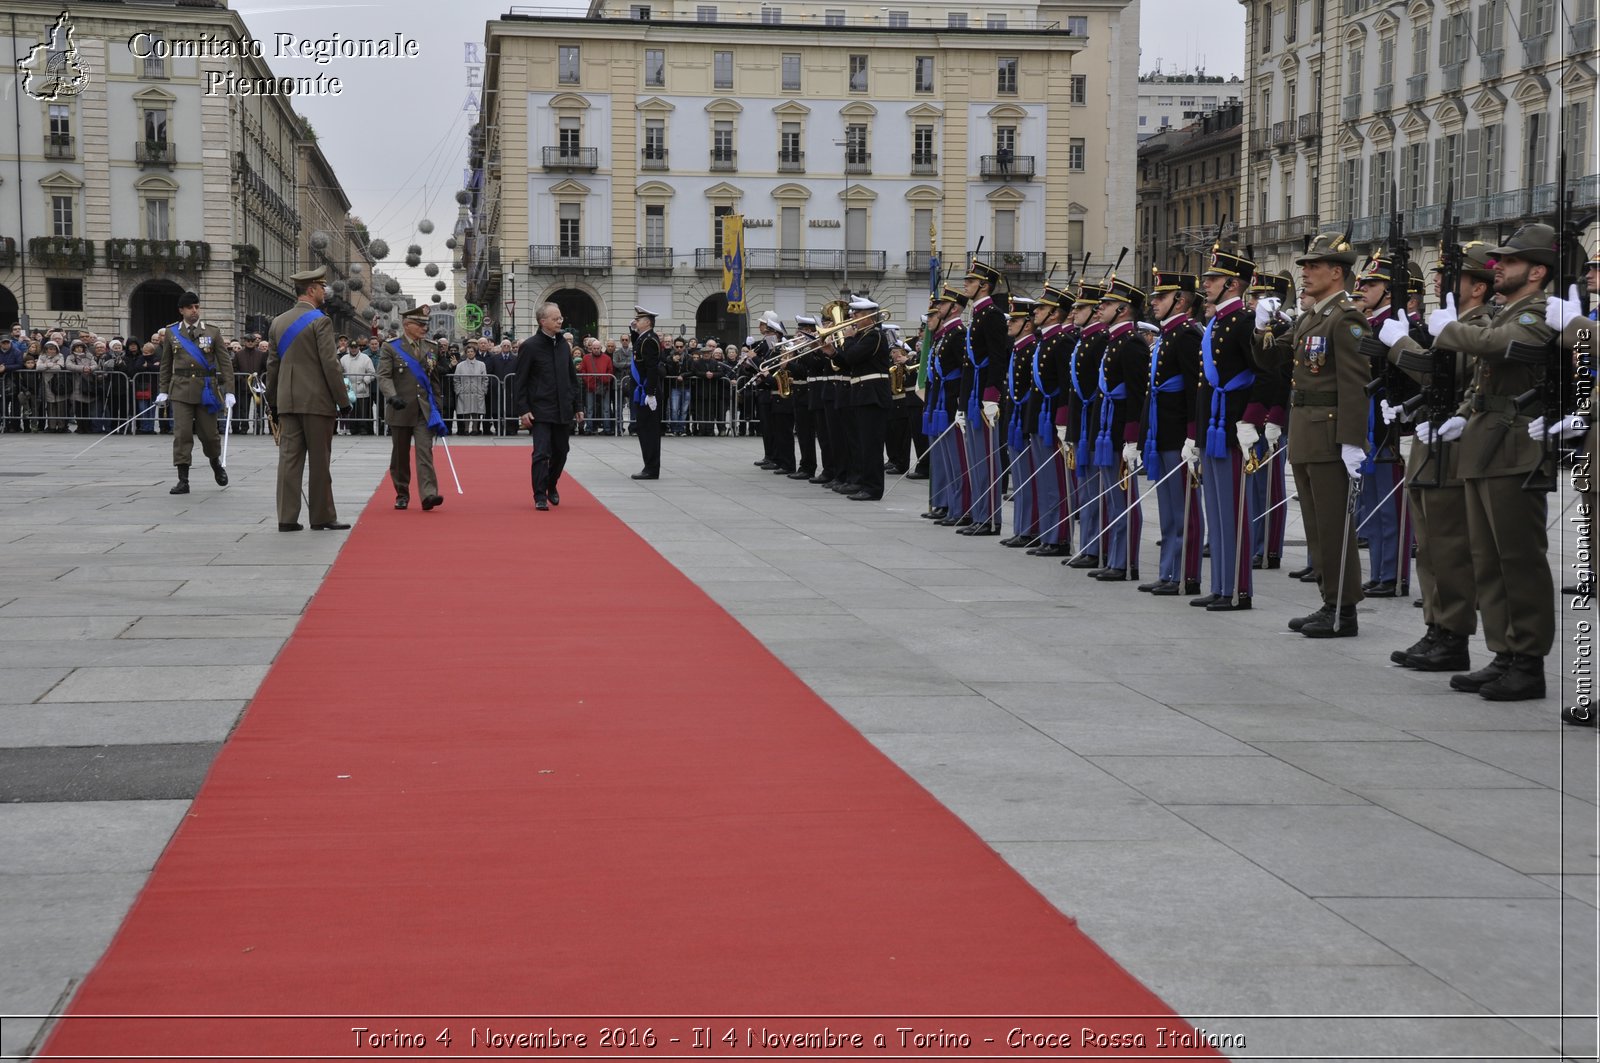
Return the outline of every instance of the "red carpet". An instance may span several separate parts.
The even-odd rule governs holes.
[[[461,447],[454,453],[470,493],[432,514],[392,511],[387,482],[378,490],[110,948],[47,1043],[45,1057],[383,1058],[588,1055],[901,1057],[911,1054],[1175,1058],[1209,1052],[1158,1047],[1158,1029],[1189,1031],[955,818],[854,731],[727,614],[570,479],[555,512],[531,510],[524,450]],[[1011,1028],[1070,1036],[1070,1048],[1005,1045]],[[1110,1035],[1144,1034],[1145,1047],[1080,1046],[1082,1026]],[[693,1027],[712,1027],[713,1051],[695,1049]]]

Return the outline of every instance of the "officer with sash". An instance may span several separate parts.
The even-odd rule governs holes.
[[[1014,297],[1007,317],[1008,331],[1012,346],[1007,367],[1005,401],[1002,405],[1002,422],[1005,428],[1006,462],[1011,470],[1011,483],[1016,486],[1013,492],[1013,535],[999,541],[1001,545],[1013,548],[1031,548],[1040,544],[1034,452],[1029,445],[1025,421],[1030,405],[1037,405],[1033,398],[1033,364],[1038,344],[1034,320],[1038,302],[1030,298]]]
[[[1098,469],[1091,464],[1094,427],[1099,404],[1099,368],[1107,339],[1105,326],[1097,320],[1097,312],[1107,288],[1105,284],[1081,281],[1073,305],[1071,325],[1077,329],[1077,338],[1064,366],[1070,388],[1068,418],[1065,435],[1058,426],[1058,438],[1067,449],[1067,459],[1073,483],[1071,510],[1077,512],[1078,540],[1082,556],[1064,559],[1062,563],[1070,567],[1092,571],[1100,568],[1100,543],[1104,520]]]
[[[326,297],[326,267],[290,275],[299,296],[296,305],[275,318],[269,329],[266,400],[280,425],[277,507],[280,532],[300,531],[301,475],[308,477],[309,514],[312,530],[344,530],[351,526],[338,520],[331,484],[331,448],[337,415],[350,413],[353,408],[335,348],[335,332],[331,321],[321,309]]]
[[[1100,472],[1100,490],[1105,492],[1100,548],[1103,565],[1087,574],[1101,582],[1135,580],[1138,575],[1138,546],[1142,532],[1142,508],[1136,500],[1137,473],[1141,462],[1139,440],[1139,412],[1144,407],[1149,368],[1149,349],[1138,335],[1137,323],[1144,310],[1146,293],[1128,282],[1112,276],[1097,312],[1097,320],[1106,327],[1106,342],[1098,373],[1099,400],[1092,449],[1092,462]]]
[[[1064,370],[1078,331],[1067,324],[1074,298],[1065,290],[1046,284],[1034,309],[1038,340],[1031,364],[1032,384],[1031,402],[1025,420],[1036,473],[1039,542],[1026,552],[1032,556],[1061,557],[1068,556],[1070,500],[1069,477],[1065,455],[1067,405],[1071,387]]]
[[[201,320],[199,296],[190,290],[179,298],[181,320],[167,327],[161,345],[158,403],[170,402],[173,427],[173,458],[179,478],[170,494],[187,494],[194,435],[198,433],[204,453],[209,460],[217,485],[226,486],[230,480],[220,461],[221,446],[217,419],[235,406],[233,362],[219,329]]]
[[[1362,599],[1359,559],[1355,547],[1355,523],[1350,519],[1362,465],[1366,456],[1368,362],[1359,349],[1368,329],[1366,319],[1347,296],[1357,255],[1344,235],[1329,232],[1317,236],[1297,262],[1302,266],[1302,286],[1310,305],[1287,330],[1276,331],[1258,306],[1257,358],[1264,364],[1291,363],[1293,375],[1288,458],[1291,462],[1313,566],[1324,603],[1317,612],[1289,621],[1289,628],[1312,638],[1349,637],[1357,634],[1356,604]]]
[[[1198,308],[1198,278],[1193,274],[1154,268],[1150,301],[1151,315],[1158,323],[1159,331],[1151,351],[1146,399],[1141,410],[1141,457],[1148,481],[1155,483],[1160,525],[1158,580],[1139,586],[1139,590],[1160,596],[1199,595],[1203,533],[1200,516],[1201,499],[1189,472],[1163,479],[1183,462],[1182,443],[1191,436],[1198,379],[1201,373],[1200,357],[1201,328],[1193,316]]]
[[[660,475],[661,412],[659,408],[662,391],[662,347],[656,328],[657,313],[636,304],[634,319],[630,328],[635,355],[630,370],[632,385],[633,418],[636,425],[643,463],[643,469],[631,477],[637,480],[656,480]]]
[[[1254,272],[1254,263],[1240,256],[1214,248],[1210,263],[1201,278],[1202,291],[1215,310],[1201,337],[1201,377],[1197,383],[1195,422],[1199,436],[1184,440],[1183,455],[1192,465],[1201,464],[1205,519],[1211,551],[1211,594],[1191,599],[1190,604],[1213,612],[1250,608],[1252,589],[1248,532],[1250,519],[1244,461],[1260,439],[1259,425],[1245,418],[1256,379],[1252,358],[1253,317],[1245,311],[1243,299]]]
[[[966,492],[966,457],[959,429],[950,430],[961,410],[962,366],[965,358],[966,330],[962,315],[968,299],[963,293],[948,284],[939,292],[939,300],[929,312],[928,326],[931,336],[925,361],[928,373],[928,394],[923,426],[931,444],[930,509],[922,515],[947,527],[970,522],[970,516],[963,517],[971,501]]]
[[[1001,388],[1011,346],[1006,327],[1007,294],[998,290],[1005,284],[1005,274],[974,258],[965,277],[965,293],[970,301],[965,363],[963,369],[963,408],[958,418],[966,443],[972,524],[957,531],[964,535],[1000,535],[1000,410]]]
[[[412,447],[415,443],[416,467],[422,495],[421,504],[425,512],[443,504],[443,497],[439,493],[432,452],[433,437],[448,435],[448,426],[443,420],[425,367],[428,306],[419,306],[402,315],[403,338],[391,340],[382,347],[377,373],[379,390],[386,403],[386,419],[392,441],[390,475],[396,493],[395,510],[407,510],[410,497]]]
[[[1260,424],[1262,438],[1253,451],[1262,467],[1257,474],[1247,477],[1250,494],[1252,568],[1278,569],[1281,565],[1287,523],[1286,486],[1287,462],[1280,450],[1286,424],[1290,387],[1290,367],[1283,364],[1257,367],[1258,381],[1244,420]],[[1249,290],[1248,307],[1253,314],[1263,299],[1272,299],[1267,309],[1283,327],[1287,327],[1295,304],[1293,279],[1286,273],[1259,274]]]

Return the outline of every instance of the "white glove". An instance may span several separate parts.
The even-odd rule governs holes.
[[[965,433],[967,429],[967,420],[964,412],[958,412],[955,416],[955,422],[962,433]]]
[[[1406,322],[1391,317],[1383,323],[1379,330],[1378,336],[1379,340],[1386,348],[1391,347],[1397,342],[1409,334],[1409,329]]]
[[[1432,312],[1428,317],[1427,325],[1429,334],[1437,338],[1446,325],[1457,320],[1457,316],[1453,294],[1446,294],[1445,306]]]
[[[1573,319],[1582,315],[1582,306],[1577,285],[1573,284],[1569,289],[1568,297],[1564,300],[1556,296],[1547,297],[1546,324],[1559,333],[1564,330]]]
[[[1418,440],[1427,446],[1432,443],[1433,435],[1433,429],[1429,422],[1425,421],[1417,424],[1415,430],[1415,435]]]
[[[1268,421],[1265,425],[1262,431],[1263,436],[1270,447],[1275,448],[1279,445],[1283,432],[1282,427],[1272,422]]]
[[[1544,417],[1534,419],[1530,424],[1528,430],[1531,440],[1542,441],[1548,436],[1558,439],[1581,435],[1587,430],[1587,422],[1580,415],[1570,415],[1563,418],[1552,426],[1548,426]]]
[[[232,410],[236,404],[236,397],[230,393],[224,396],[224,402],[225,406],[228,410]]]
[[[1360,467],[1366,457],[1365,451],[1361,447],[1343,443],[1340,448],[1341,459],[1347,470],[1349,477],[1353,479],[1360,477]]]
[[[1241,421],[1236,424],[1236,436],[1242,452],[1250,452],[1260,440],[1260,432],[1251,422]]]
[[[998,422],[1000,410],[999,402],[985,401],[981,404],[982,415],[987,425],[992,426]]]
[[[1063,446],[1068,445],[1068,428],[1064,425],[1059,425],[1054,429],[1059,442]]]
[[[1402,465],[1408,465],[1409,463],[1414,443],[1413,436],[1402,436],[1399,442],[1399,449]]]
[[[1403,411],[1401,406],[1388,403],[1387,400],[1380,400],[1380,412],[1384,425],[1392,424],[1395,420],[1399,419],[1403,420]]]
[[[1138,471],[1142,466],[1142,459],[1141,450],[1138,444],[1133,442],[1126,442],[1123,447],[1122,452],[1123,463],[1129,472]]]
[[[1439,427],[1438,438],[1443,441],[1453,441],[1459,439],[1466,425],[1466,419],[1459,416],[1452,416]]]
[[[1281,300],[1276,297],[1261,297],[1257,302],[1255,309],[1255,326],[1258,331],[1266,329],[1274,316],[1281,307]]]
[[[166,404],[169,398],[169,394],[164,392],[158,394],[155,399],[155,403],[158,405],[162,405]]]
[[[1541,416],[1533,419],[1528,426],[1528,433],[1531,439],[1535,441],[1542,441],[1547,437],[1546,423],[1545,418]]]
[[[1181,458],[1193,467],[1198,468],[1202,456],[1195,439],[1185,439],[1181,449]]]
[[[645,401],[646,408],[652,411],[656,411],[658,404],[657,397],[647,395]]]

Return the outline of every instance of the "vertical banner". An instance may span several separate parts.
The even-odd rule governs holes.
[[[730,214],[722,217],[723,277],[723,286],[727,301],[727,314],[746,314],[744,283],[744,264],[745,252],[742,215]]]
[[[929,265],[929,284],[931,293],[938,293],[941,265],[938,252],[930,252]]]

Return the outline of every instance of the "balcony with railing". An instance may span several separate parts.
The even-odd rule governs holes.
[[[1596,19],[1590,18],[1574,23],[1570,28],[1573,53],[1579,53],[1586,52],[1594,49],[1596,44]]]
[[[172,167],[176,162],[174,146],[167,140],[138,140],[135,145],[135,160],[142,167],[151,166]]]
[[[1573,204],[1575,208],[1593,208],[1600,204],[1600,174],[1592,174],[1570,182],[1574,192]]]
[[[1297,240],[1316,232],[1317,224],[1317,215],[1299,215],[1290,218],[1283,223],[1284,227],[1282,238],[1288,240]]]
[[[809,250],[778,248],[747,248],[745,252],[745,270],[754,273],[779,273],[844,275],[847,262],[850,274],[880,274],[887,271],[887,252],[878,250]],[[723,263],[723,253],[714,248],[697,248],[695,254],[696,271],[721,270]]]
[[[1270,144],[1271,127],[1262,127],[1251,130],[1249,136],[1249,147],[1252,152],[1265,152]]]
[[[1524,58],[1523,64],[1525,68],[1542,65],[1546,62],[1548,50],[1548,36],[1526,39],[1522,42]]]
[[[0,237],[0,268],[11,268],[17,263],[17,248],[15,238],[9,237]]]
[[[1344,96],[1342,102],[1342,120],[1346,122],[1356,122],[1362,115],[1362,93],[1355,93]]]
[[[548,145],[541,148],[543,167],[548,170],[593,171],[598,169],[598,149],[593,147],[580,147],[557,145]]]
[[[929,272],[933,252],[925,251],[910,251],[906,253],[905,262],[905,270],[909,275],[925,277]]]
[[[846,153],[844,171],[846,175],[868,175],[872,174],[871,153],[863,151],[852,151]]]
[[[104,246],[106,264],[109,268],[139,271],[161,272],[168,269],[203,269],[210,263],[210,244],[198,241],[154,240],[113,238],[106,240]]]
[[[710,151],[709,169],[714,172],[732,172],[737,170],[736,149],[726,148],[722,149],[714,148]]]
[[[980,156],[980,178],[989,180],[1031,179],[1035,174],[1035,157],[1031,155],[1014,155],[1007,157],[997,154]]]
[[[669,167],[668,162],[668,149],[664,147],[647,147],[641,150],[641,169],[651,171],[667,171]]]
[[[530,245],[528,252],[529,269],[609,271],[612,265],[612,247],[606,246],[563,244],[554,245]]]
[[[1502,72],[1504,51],[1496,50],[1483,52],[1480,56],[1480,77],[1485,80],[1500,78]]]
[[[1299,116],[1297,132],[1300,139],[1312,139],[1320,136],[1321,130],[1321,113],[1309,113]]]
[[[1378,85],[1373,92],[1373,107],[1376,112],[1385,112],[1391,109],[1393,88],[1391,85]]]
[[[1457,62],[1447,64],[1441,67],[1442,83],[1442,91],[1447,93],[1461,91],[1464,79],[1465,62]]]
[[[1484,221],[1489,222],[1502,222],[1522,219],[1527,212],[1529,198],[1525,190],[1517,189],[1493,194],[1487,197],[1487,204]]]
[[[1021,251],[982,251],[972,257],[1014,278],[1041,277],[1046,269],[1045,252]]]
[[[1356,219],[1351,223],[1350,238],[1351,242],[1362,243],[1369,242],[1375,239],[1386,230],[1387,218],[1372,216]]]
[[[797,149],[790,149],[786,150],[780,149],[778,156],[777,171],[781,173],[805,173],[805,151]]]
[[[1427,99],[1428,72],[1424,71],[1407,78],[1407,102],[1411,104],[1421,103]]]
[[[1442,228],[1443,212],[1442,203],[1413,208],[1405,213],[1404,223],[1408,234],[1422,234],[1439,232]]]
[[[653,272],[668,273],[672,271],[674,266],[673,247],[660,247],[638,246],[636,250],[636,269],[641,272]]]
[[[911,167],[910,171],[913,176],[936,176],[938,172],[938,155],[933,153],[913,153],[911,160]]]
[[[28,257],[34,264],[43,268],[54,269],[86,270],[93,267],[95,261],[94,244],[86,238],[54,237],[32,237],[28,243]]]
[[[48,133],[45,138],[44,147],[44,157],[50,159],[71,159],[75,157],[75,138],[69,134],[63,133]]]

